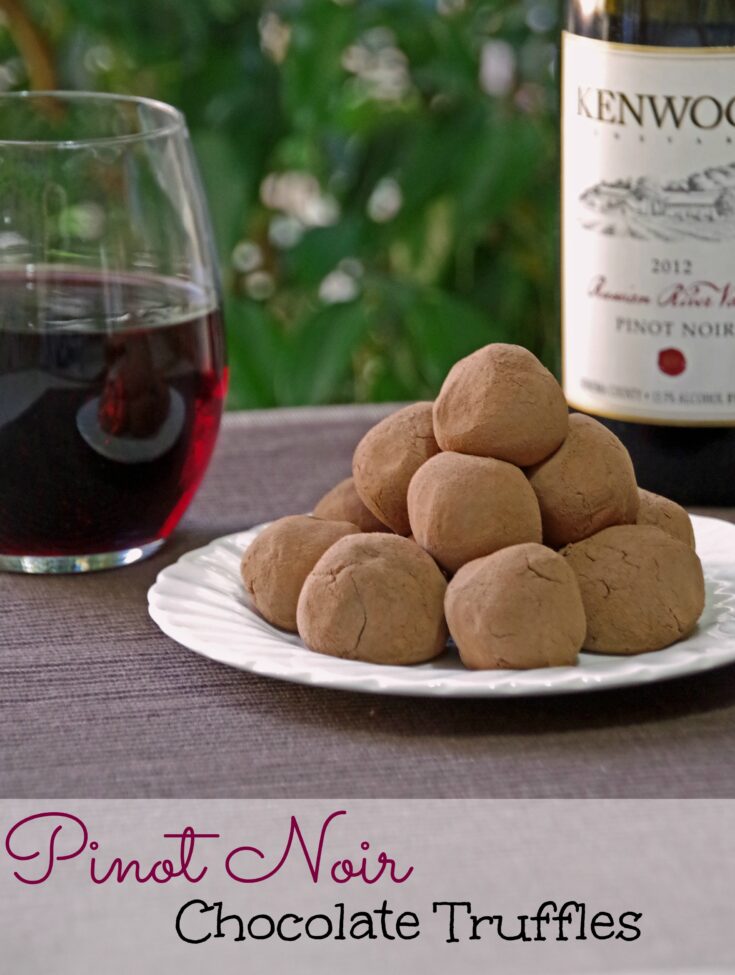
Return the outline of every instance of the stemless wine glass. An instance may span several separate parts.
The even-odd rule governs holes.
[[[28,572],[86,571],[128,564],[153,553],[170,534],[192,499],[208,464],[218,431],[227,383],[220,299],[209,220],[183,116],[174,108],[149,99],[90,93],[52,92],[0,94],[0,539],[0,569]]]

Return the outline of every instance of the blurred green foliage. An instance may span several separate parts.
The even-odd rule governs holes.
[[[489,340],[519,341],[556,366],[557,330],[555,269],[557,196],[554,61],[557,4],[552,0],[282,0],[261,4],[238,0],[12,0],[20,3],[47,43],[58,87],[127,92],[157,97],[181,107],[186,113],[204,176],[223,267],[232,376],[230,407],[248,407],[358,400],[401,400],[433,396],[451,363]],[[0,88],[27,88],[33,55],[20,58],[6,18],[0,33]]]

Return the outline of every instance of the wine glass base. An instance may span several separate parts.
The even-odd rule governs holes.
[[[50,556],[14,556],[0,554],[0,571],[34,574],[61,574],[80,573],[110,569],[132,564],[153,555],[163,545],[164,539],[159,539],[141,546],[118,551],[88,555]]]

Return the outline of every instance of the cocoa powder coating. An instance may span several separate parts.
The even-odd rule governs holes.
[[[567,434],[568,410],[562,390],[554,377],[531,352],[519,346],[498,343],[486,346],[455,364],[447,376],[434,405],[434,427],[436,439],[442,449],[503,460],[524,467],[542,461],[559,447]]]
[[[253,541],[243,555],[241,562],[241,578],[256,610],[270,623],[285,630],[296,632],[296,610],[299,595],[305,579],[324,552],[342,537],[359,533],[359,528],[350,523],[324,520],[306,515],[294,515],[279,519],[264,529]]]
[[[449,584],[445,599],[445,610],[450,632],[458,648],[463,663],[470,669],[524,669],[575,665],[585,636],[586,620],[578,584],[573,571],[561,556],[540,544],[528,543],[507,548],[494,554],[471,562],[462,567]]]
[[[662,649],[688,635],[694,628],[704,608],[705,596],[703,572],[699,558],[690,546],[652,525],[629,525],[608,528],[585,540],[567,547],[561,554],[573,570],[579,583],[587,620],[586,649],[612,654],[634,654]]]
[[[409,520],[416,542],[447,570],[453,572],[468,562],[511,545],[527,542],[541,542],[542,534],[540,510],[534,492],[521,469],[503,461],[452,452],[442,452],[429,460],[415,473],[408,490]]]
[[[363,532],[388,532],[392,530],[377,519],[361,500],[354,486],[354,479],[350,477],[341,481],[322,497],[315,506],[313,512],[314,516],[330,520],[345,521],[354,524]]]
[[[435,658],[444,648],[447,636],[443,607],[446,581],[434,561],[412,541],[402,536],[372,533],[355,535],[341,539],[321,557],[306,580],[299,598],[297,616],[299,633],[307,646],[323,654],[380,664],[415,664]]]
[[[627,450],[616,436],[599,422],[583,414],[574,414],[569,419],[569,433],[563,445],[545,461],[530,468],[527,472],[530,483],[538,499],[542,518],[544,543],[555,549],[584,539],[609,526],[635,523],[640,503],[633,465]]]
[[[653,525],[660,528],[668,534],[695,549],[695,537],[691,520],[686,510],[674,501],[643,489],[639,488],[640,507],[636,521],[638,525]]]
[[[388,416],[369,431],[358,444],[353,457],[353,470],[354,484],[359,496],[374,516],[398,534],[407,536],[410,532],[406,497],[411,478],[420,466],[439,451],[433,432],[432,402],[419,402],[406,407]]]
[[[658,651],[691,633],[705,606],[703,569],[695,552],[692,522],[682,506],[637,487],[632,461],[623,445],[606,426],[583,414],[569,415],[559,384],[530,352],[517,346],[496,343],[474,353],[452,367],[435,402],[414,403],[383,419],[362,438],[353,455],[353,476],[340,482],[317,502],[314,515],[284,517],[264,530],[243,555],[240,574],[254,606],[269,623],[299,633],[306,647],[323,654],[379,664],[415,665],[440,655],[450,630],[465,666],[474,669],[523,669],[574,665],[581,649],[621,655]]]

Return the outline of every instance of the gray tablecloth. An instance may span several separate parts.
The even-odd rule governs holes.
[[[269,518],[307,509],[326,488],[348,473],[352,448],[366,428],[382,414],[378,408],[347,407],[228,415],[212,467],[193,506],[170,544],[152,560],[126,569],[80,577],[0,576],[0,795],[22,797],[280,797],[731,797],[735,795],[735,667],[654,686],[568,697],[504,701],[459,701],[378,697],[306,688],[233,671],[185,650],[159,632],[146,613],[146,592],[159,570],[189,548]]]

